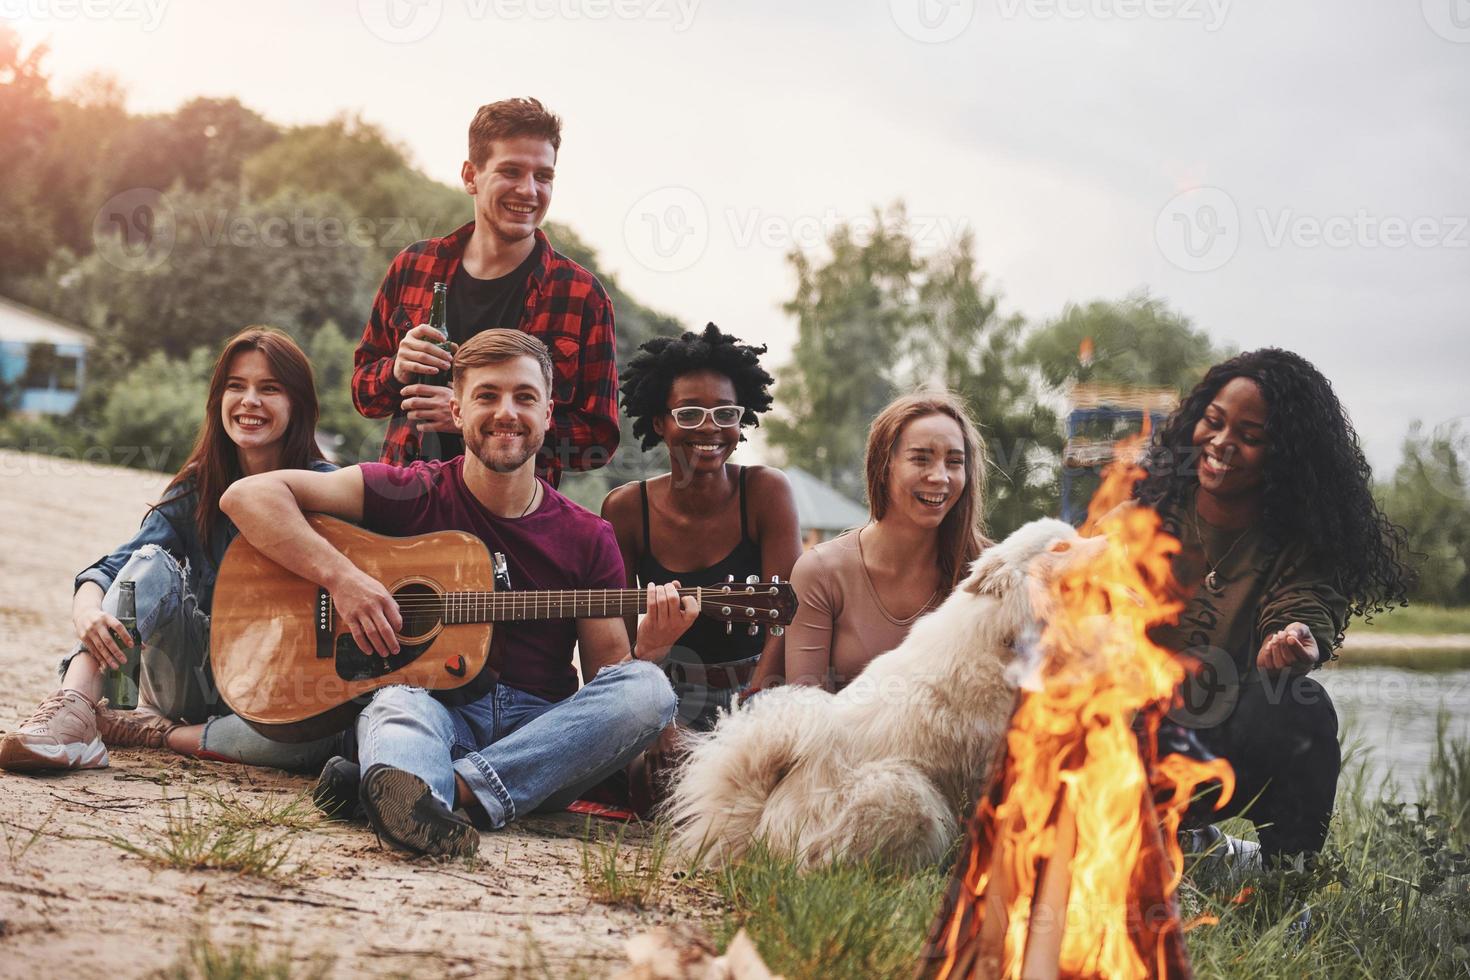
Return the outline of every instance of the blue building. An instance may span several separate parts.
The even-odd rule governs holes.
[[[82,331],[22,304],[0,297],[0,392],[11,410],[39,414],[67,414],[75,407],[84,380],[86,353],[90,338]]]

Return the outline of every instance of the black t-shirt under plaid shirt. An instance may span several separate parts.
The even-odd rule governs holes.
[[[613,306],[604,288],[591,273],[550,246],[543,232],[536,231],[537,260],[530,270],[518,321],[511,325],[543,341],[550,350],[553,367],[553,425],[537,461],[537,473],[556,486],[562,467],[587,471],[605,465],[619,444]],[[400,340],[415,324],[427,322],[434,282],[452,283],[474,226],[472,221],[446,237],[412,244],[394,259],[378,292],[355,354],[352,393],[355,407],[367,418],[391,417],[380,461],[401,466],[421,457],[418,432],[402,408],[402,385],[393,377],[392,366]]]
[[[542,244],[538,240],[527,258],[508,274],[492,279],[480,279],[471,275],[461,263],[455,271],[448,287],[446,315],[449,339],[459,346],[484,330],[495,328],[517,329],[521,312],[525,305],[531,271],[541,260]],[[449,460],[464,453],[463,437],[455,433],[425,433],[421,440],[420,458]],[[437,436],[437,440],[425,437],[429,435]]]

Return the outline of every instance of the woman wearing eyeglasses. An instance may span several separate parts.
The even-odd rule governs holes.
[[[652,479],[625,484],[607,495],[601,513],[613,526],[623,555],[629,587],[678,581],[682,587],[710,586],[751,576],[787,579],[801,550],[797,510],[788,482],[777,469],[729,463],[746,427],[758,424],[758,416],[770,407],[772,378],[759,364],[765,348],[746,345],[709,323],[702,332],[648,341],[623,372],[622,404],[645,451],[662,442],[668,453],[670,472]],[[754,636],[737,624],[728,634],[723,623],[702,617],[678,640],[664,666],[681,703],[675,724],[706,731],[757,674],[779,668],[783,639],[764,630]],[[654,749],[655,756],[673,746],[675,734],[671,729]],[[636,620],[629,619],[630,636],[636,629]]]

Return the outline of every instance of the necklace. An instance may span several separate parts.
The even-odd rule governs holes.
[[[1217,570],[1235,549],[1238,545],[1252,530],[1248,527],[1241,531],[1222,556],[1215,562],[1211,562],[1200,525],[1197,508],[1191,507],[1191,516],[1202,553],[1203,553],[1208,571],[1205,580],[1207,587],[1213,591],[1218,591]]]
[[[534,486],[530,500],[522,512],[518,515],[517,519],[523,518],[532,508],[537,501],[541,494],[541,488],[539,479]]]
[[[877,602],[880,611],[890,622],[900,626],[909,626],[930,608],[940,593],[940,588],[936,589],[917,611],[910,616],[900,619],[889,613],[877,590],[866,562],[862,544],[862,531],[874,524],[870,523],[859,529],[856,536],[859,559],[866,580],[871,593]]]

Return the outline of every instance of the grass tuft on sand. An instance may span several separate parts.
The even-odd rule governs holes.
[[[669,860],[669,834],[665,825],[656,825],[646,841],[636,844],[625,843],[628,824],[620,825],[615,834],[602,833],[589,816],[581,845],[581,857],[583,882],[593,900],[606,905],[643,909],[657,905],[673,883]]]
[[[321,980],[331,974],[333,959],[320,955],[313,957],[299,969],[292,963],[290,950],[286,949],[269,958],[253,943],[225,947],[217,946],[206,932],[202,930],[191,938],[177,961],[159,974],[160,980]]]
[[[218,870],[277,881],[288,881],[300,873],[304,865],[290,863],[293,847],[292,840],[303,827],[271,823],[275,815],[299,812],[296,802],[283,803],[274,796],[260,803],[240,796],[225,797],[216,792],[196,795],[186,794],[179,805],[167,802],[163,829],[143,828],[135,838],[112,836],[107,842],[156,866],[185,870]]]

